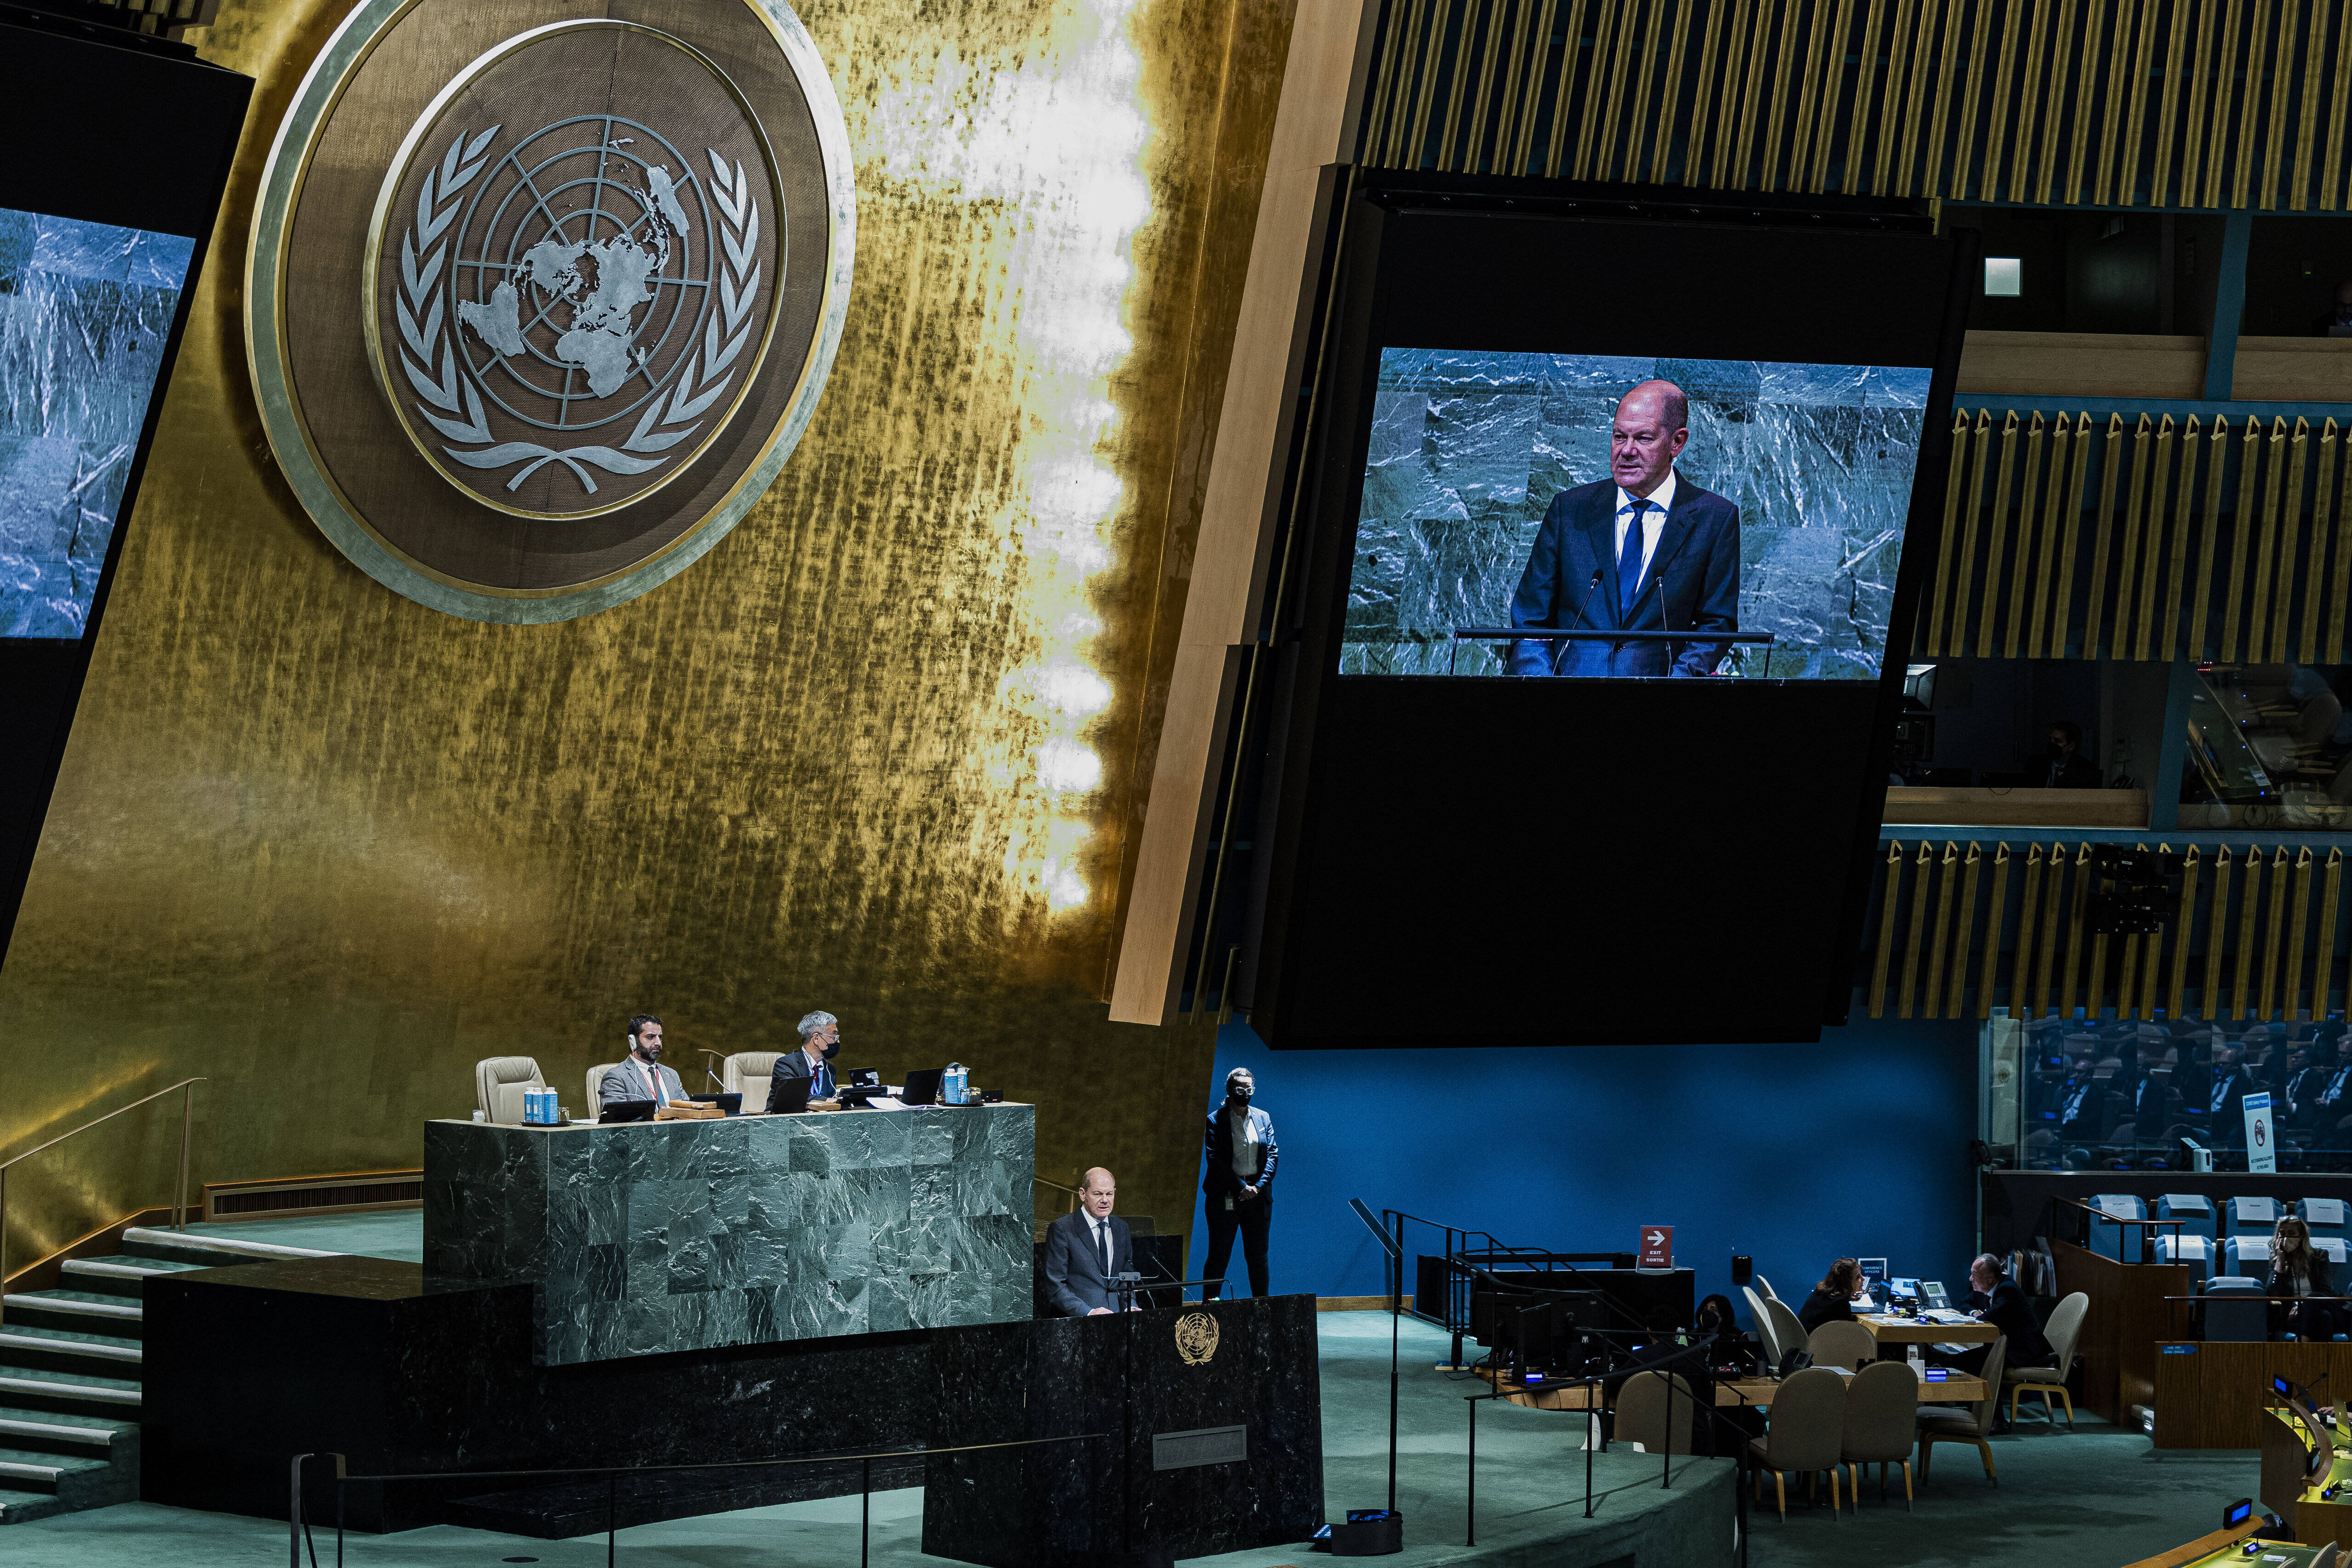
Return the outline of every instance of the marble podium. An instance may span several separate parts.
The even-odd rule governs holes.
[[[426,1124],[424,1153],[425,1268],[432,1276],[532,1288],[534,1363],[561,1366],[657,1353],[1027,1320],[1032,1312],[1031,1181],[1034,1173],[1034,1107],[999,1104],[552,1128],[439,1121]]]

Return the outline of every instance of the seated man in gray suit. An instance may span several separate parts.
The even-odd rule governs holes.
[[[810,1080],[809,1100],[815,1101],[832,1099],[837,1090],[830,1060],[839,1050],[838,1019],[828,1012],[818,1010],[804,1016],[797,1026],[802,1044],[798,1050],[782,1053],[773,1065],[769,1101],[763,1109],[773,1110],[776,1090],[790,1079],[805,1079]]]
[[[630,1018],[625,1037],[629,1048],[627,1057],[606,1072],[598,1088],[602,1104],[650,1100],[663,1105],[688,1100],[676,1070],[658,1063],[663,1048],[663,1026],[656,1016],[640,1014]]]
[[[1082,1180],[1080,1210],[1055,1218],[1047,1232],[1045,1272],[1049,1298],[1057,1310],[1065,1316],[1105,1315],[1116,1310],[1108,1281],[1118,1274],[1134,1269],[1132,1246],[1129,1224],[1111,1215],[1116,1189],[1112,1173],[1098,1167],[1088,1170]]]

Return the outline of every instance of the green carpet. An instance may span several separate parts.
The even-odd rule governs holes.
[[[422,1262],[423,1256],[421,1208],[343,1215],[247,1219],[188,1225],[189,1232],[231,1239],[369,1256],[401,1261]]]

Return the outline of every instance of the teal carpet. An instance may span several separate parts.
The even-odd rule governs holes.
[[[188,1225],[188,1231],[228,1239],[362,1255],[410,1262],[422,1262],[422,1210],[412,1209],[334,1215],[238,1220]]]

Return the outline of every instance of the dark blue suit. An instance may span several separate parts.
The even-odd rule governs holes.
[[[1737,632],[1740,558],[1738,509],[1734,503],[1678,476],[1675,497],[1643,582],[1629,595],[1620,594],[1615,530],[1617,486],[1611,479],[1559,492],[1549,507],[1510,610],[1513,627]],[[1592,677],[1705,676],[1728,653],[1730,645],[1706,641],[1688,643],[1527,640],[1511,644],[1510,674]],[[1667,648],[1676,649],[1670,671]]]

